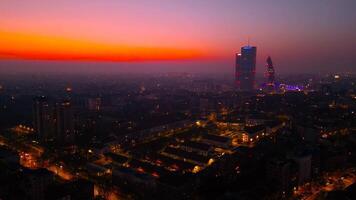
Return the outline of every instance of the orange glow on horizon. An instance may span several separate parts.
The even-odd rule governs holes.
[[[101,61],[143,61],[166,60],[190,60],[195,59],[208,58],[207,54],[195,49],[183,49],[171,47],[135,46],[124,44],[117,44],[97,43],[92,41],[59,37],[55,36],[41,35],[13,32],[8,32],[0,31],[0,59],[23,59],[46,60],[56,60]]]

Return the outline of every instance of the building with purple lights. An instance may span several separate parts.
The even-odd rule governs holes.
[[[266,61],[267,75],[266,73],[268,81],[267,84],[271,86],[274,86],[275,78],[275,72],[271,57],[269,55]]]

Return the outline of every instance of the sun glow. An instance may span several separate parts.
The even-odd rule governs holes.
[[[193,49],[182,49],[167,47],[141,46],[133,46],[125,44],[117,44],[97,43],[92,41],[68,38],[54,36],[30,34],[23,33],[5,32],[0,32],[0,58],[5,59],[26,59],[49,60],[66,60],[111,61],[140,61],[163,60],[174,60],[195,59],[204,57],[203,53]]]

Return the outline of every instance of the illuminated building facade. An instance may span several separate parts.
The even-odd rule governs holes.
[[[239,91],[253,91],[255,88],[255,82],[256,62],[256,58],[257,48],[249,45],[241,48],[241,53],[237,54],[236,57],[236,75],[235,73],[236,85]]]
[[[275,82],[275,72],[272,60],[270,56],[269,55],[266,61],[266,63],[267,73],[266,71],[267,83],[268,87],[274,88]]]

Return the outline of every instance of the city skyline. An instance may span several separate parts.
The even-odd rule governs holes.
[[[0,0],[0,200],[163,200],[207,199],[230,200],[345,200],[356,199],[356,22],[356,0],[90,0],[61,1],[55,0]]]
[[[0,72],[19,72],[30,71],[41,72],[66,70],[70,72],[106,71],[111,72],[139,72],[143,70],[153,72],[166,72],[229,73],[233,72],[234,52],[238,51],[239,47],[247,44],[247,38],[251,38],[251,45],[260,47],[257,58],[257,73],[263,73],[266,56],[272,56],[278,65],[278,73],[293,73],[301,71],[306,73],[325,72],[354,72],[356,63],[355,56],[356,31],[353,25],[356,14],[352,11],[356,3],[348,0],[338,1],[305,1],[287,2],[278,0],[241,2],[237,1],[157,1],[95,1],[57,2],[32,0],[27,2],[13,1],[1,1],[0,6],[1,15],[0,44]]]

